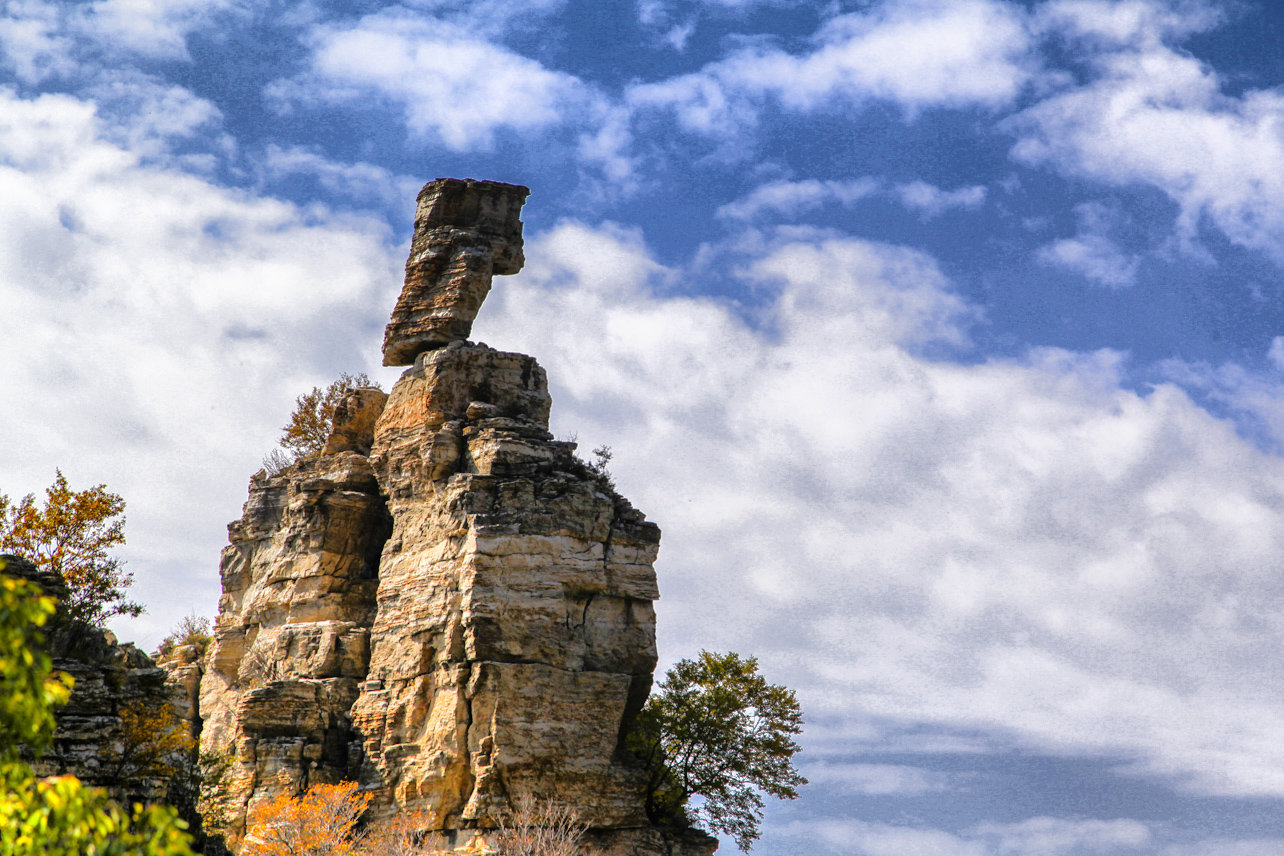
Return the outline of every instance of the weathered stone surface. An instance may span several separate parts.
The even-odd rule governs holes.
[[[530,357],[468,344],[422,354],[394,388],[377,429],[371,462],[387,496],[395,527],[381,559],[379,597],[367,688],[353,709],[353,721],[366,740],[363,778],[375,786],[381,805],[423,811],[441,828],[489,824],[522,794],[557,798],[577,806],[594,827],[644,826],[640,779],[619,750],[620,731],[644,701],[656,660],[652,601],[657,595],[652,568],[660,533],[573,455],[574,444],[555,442],[547,431],[549,403],[544,373]]]
[[[526,187],[495,182],[441,178],[426,185],[419,194],[411,251],[406,266],[405,286],[385,332],[384,365],[410,365],[419,353],[454,341],[467,339],[477,312],[490,289],[492,276],[518,273],[524,262],[520,210],[529,191]]]
[[[355,750],[349,712],[367,668],[379,553],[391,524],[366,457],[350,450],[296,463],[276,477],[254,479],[243,517],[229,526],[231,544],[224,551],[221,566],[223,594],[201,685],[202,750],[234,759],[220,802],[232,834],[241,832],[248,809],[283,792],[293,793],[310,783],[338,781],[355,773],[349,754]],[[372,397],[358,397],[354,419],[341,424],[335,435],[368,418]]]
[[[367,456],[373,443],[375,425],[387,402],[388,395],[378,388],[359,388],[349,392],[339,403],[334,414],[332,429],[322,454],[326,456],[346,452],[353,452]]]

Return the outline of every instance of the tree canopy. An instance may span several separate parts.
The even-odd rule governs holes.
[[[677,662],[646,704],[628,738],[628,746],[642,762],[647,772],[646,805],[650,819],[656,824],[681,825],[696,822],[714,832],[732,835],[740,849],[747,852],[759,835],[764,803],[760,792],[784,799],[796,798],[798,786],[806,783],[791,761],[800,748],[791,737],[801,732],[802,714],[792,690],[768,683],[758,671],[757,659],[702,651],[697,659]],[[700,804],[690,806],[691,797],[702,797]]]
[[[61,470],[57,470],[54,482],[46,491],[45,503],[38,505],[34,494],[29,494],[15,505],[8,496],[0,493],[0,551],[24,556],[43,568],[60,574],[68,585],[69,593],[66,609],[70,618],[100,625],[115,615],[139,616],[145,607],[125,598],[125,591],[132,583],[132,575],[123,570],[123,561],[108,554],[110,548],[124,544],[125,501],[102,484],[79,491],[72,491]]]

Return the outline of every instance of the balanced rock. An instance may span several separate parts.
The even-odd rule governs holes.
[[[529,188],[496,182],[444,178],[428,183],[419,194],[410,255],[406,264],[405,285],[385,332],[383,365],[391,366],[410,365],[418,354],[457,340],[466,340],[478,311],[490,289],[493,274],[516,274],[524,264],[521,213]]]
[[[385,364],[411,364],[387,395],[360,389],[341,402],[325,452],[273,476],[257,475],[222,560],[223,595],[201,688],[202,748],[233,761],[217,795],[228,833],[242,833],[251,809],[282,794],[300,794],[310,783],[355,779],[372,799],[368,819],[413,818],[428,845],[447,850],[474,840],[528,798],[567,806],[590,826],[584,851],[595,856],[709,856],[718,843],[702,833],[652,828],[645,813],[642,771],[623,739],[647,699],[657,659],[653,602],[659,596],[654,569],[661,531],[617,493],[607,477],[575,456],[575,446],[548,433],[551,400],[545,373],[534,358],[465,341],[494,273],[513,273],[522,266],[520,209],[527,189],[511,185],[442,179],[422,191],[407,282],[385,339]]]

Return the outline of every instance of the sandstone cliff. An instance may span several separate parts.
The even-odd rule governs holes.
[[[524,795],[569,805],[592,827],[589,850],[603,853],[708,855],[717,842],[699,834],[678,836],[647,826],[640,773],[623,748],[622,736],[648,695],[656,660],[654,602],[659,530],[547,429],[551,403],[544,371],[533,358],[466,341],[494,273],[515,273],[522,265],[520,210],[527,188],[488,182],[437,180],[422,190],[405,287],[385,336],[385,365],[410,365],[389,394],[359,389],[342,404],[324,454],[272,476],[255,475],[243,518],[230,525],[231,543],[222,557],[223,596],[201,687],[202,749],[234,759],[218,797],[234,835],[254,805],[314,783],[355,779],[374,796],[373,816],[411,812],[448,847],[495,823]]]

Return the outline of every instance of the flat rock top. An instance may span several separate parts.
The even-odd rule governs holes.
[[[520,240],[521,232],[520,211],[530,191],[526,186],[470,179],[440,178],[425,185],[418,195],[415,228],[417,232],[440,228],[454,228],[475,231],[486,235]]]

